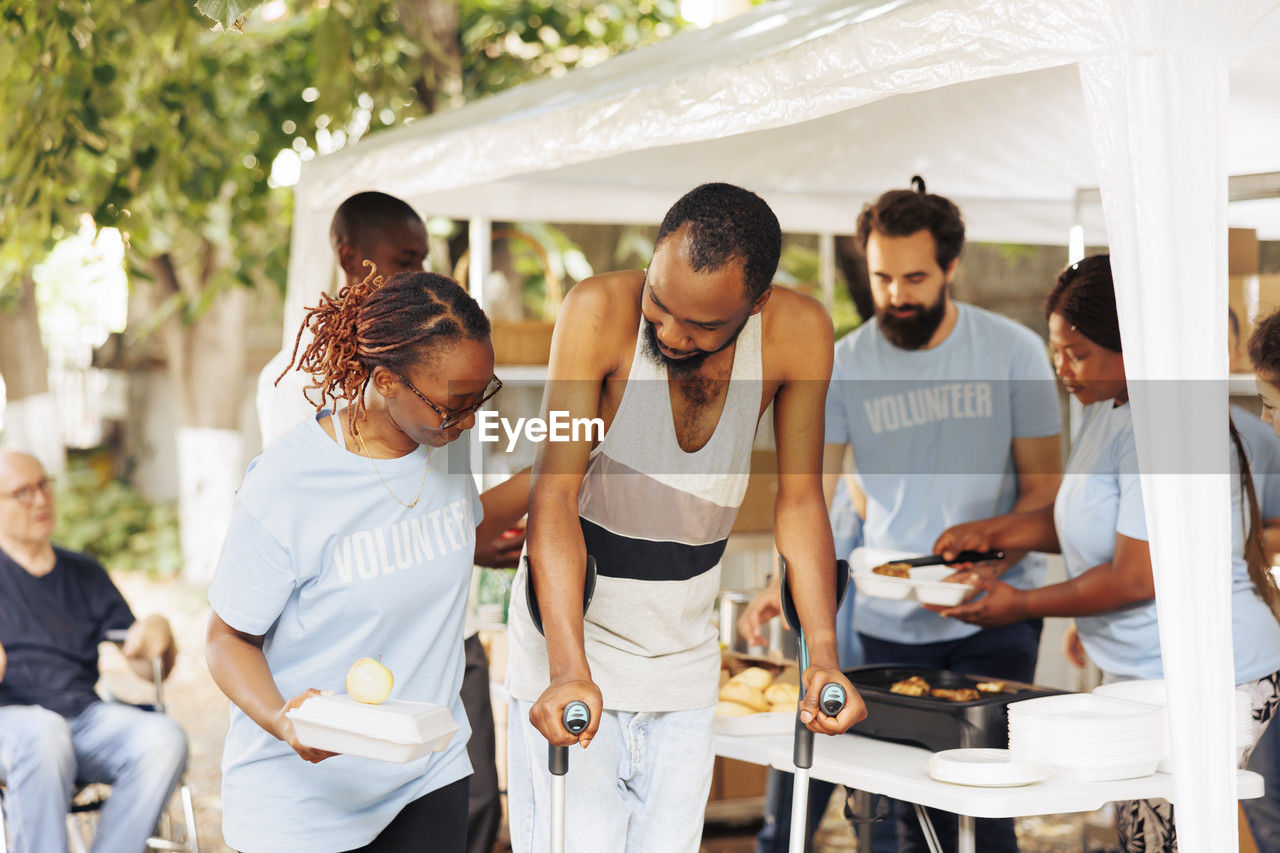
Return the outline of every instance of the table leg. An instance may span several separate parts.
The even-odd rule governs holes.
[[[919,804],[913,804],[926,843],[931,853],[942,853],[942,848],[931,820],[925,808]],[[962,845],[958,853],[976,853],[971,847],[966,850]]]
[[[854,823],[854,834],[857,841],[857,850],[862,851],[871,851],[873,842],[873,825],[874,811],[872,805],[872,795],[864,791],[857,791],[853,793],[854,801],[854,810],[857,816],[866,818],[866,822]]]
[[[964,815],[959,815],[958,830],[958,853],[976,853],[976,829],[975,820],[972,816]]]

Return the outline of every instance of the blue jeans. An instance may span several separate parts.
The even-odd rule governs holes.
[[[571,746],[566,784],[565,849],[571,853],[658,853],[698,853],[713,767],[712,706],[704,709],[655,713],[605,711],[601,725],[587,750]],[[531,703],[512,699],[508,724],[508,792],[511,844],[515,853],[543,853],[548,850],[551,819],[547,742],[528,720]]]
[[[6,785],[5,808],[15,853],[61,853],[67,849],[66,817],[75,783],[103,782],[112,785],[111,794],[101,813],[92,849],[96,852],[143,850],[187,762],[187,739],[182,727],[165,715],[114,702],[96,702],[71,720],[40,706],[0,706],[0,777]]]
[[[861,634],[868,664],[894,664],[942,669],[969,675],[985,675],[1028,683],[1033,682],[1043,624],[1041,620],[1030,620],[999,628],[987,629],[959,640],[921,644],[901,644]],[[1012,819],[978,819],[976,823],[976,848],[984,853],[1016,853],[1018,847]],[[900,853],[922,853],[928,849],[913,808],[910,804],[894,802],[894,811],[898,827]],[[929,813],[944,851],[955,851],[957,846],[958,820],[956,815],[930,808]]]

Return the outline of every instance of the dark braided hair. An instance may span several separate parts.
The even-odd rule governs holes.
[[[1067,267],[1059,276],[1046,302],[1046,316],[1057,313],[1093,343],[1117,353],[1122,353],[1113,281],[1108,254],[1089,257]],[[1245,532],[1244,557],[1254,591],[1280,622],[1280,590],[1270,572],[1262,537],[1263,524],[1250,464],[1241,438],[1233,422],[1229,421],[1229,433],[1235,446],[1239,469]]]
[[[873,203],[864,205],[858,217],[856,235],[857,243],[865,253],[868,240],[873,231],[890,237],[905,237],[927,229],[935,241],[935,259],[944,272],[960,254],[964,244],[965,228],[960,212],[956,205],[945,197],[927,192],[923,178],[914,175],[911,181],[913,189],[892,190],[885,192]]]
[[[1255,593],[1268,607],[1275,618],[1280,622],[1280,591],[1265,554],[1265,548],[1262,535],[1263,521],[1250,466],[1241,437],[1234,423],[1229,420],[1230,433],[1237,453],[1242,488],[1247,498],[1242,507],[1247,534],[1244,546],[1244,555],[1249,576]]]
[[[753,301],[766,291],[771,284],[780,259],[781,231],[778,220],[766,202],[756,194],[737,186],[725,183],[706,183],[695,188],[679,199],[664,216],[655,241],[655,247],[684,225],[688,225],[688,260],[693,270],[700,273],[719,271],[732,261],[741,261],[748,298]]]
[[[1257,373],[1265,380],[1274,384],[1280,377],[1280,310],[1259,321],[1248,342],[1248,353]]]
[[[314,381],[303,390],[304,397],[319,410],[327,401],[345,401],[352,409],[351,428],[354,435],[365,413],[364,394],[375,367],[380,366],[401,376],[439,344],[465,339],[483,341],[490,336],[490,322],[476,301],[453,279],[432,272],[403,272],[384,282],[371,261],[364,261],[369,273],[362,281],[344,286],[334,297],[321,293],[320,304],[308,310],[295,342],[292,359],[276,383],[294,367],[311,374]],[[310,329],[313,339],[299,357],[298,352],[303,332]],[[320,390],[320,401],[313,400],[310,391]]]
[[[1122,353],[1122,348],[1112,275],[1108,254],[1089,256],[1061,271],[1046,301],[1045,311],[1046,317],[1058,312],[1074,328],[1092,342],[1113,352]]]

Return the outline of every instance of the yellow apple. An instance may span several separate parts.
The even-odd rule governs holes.
[[[373,658],[364,657],[357,660],[349,669],[345,684],[348,695],[359,702],[376,705],[385,701],[390,695],[393,684],[393,675],[389,669]]]

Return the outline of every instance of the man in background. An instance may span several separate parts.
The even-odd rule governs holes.
[[[162,661],[162,678],[170,672],[177,653],[168,621],[156,614],[138,621],[102,566],[87,555],[58,548],[51,543],[56,515],[52,484],[38,460],[21,452],[0,451],[0,779],[6,787],[4,806],[15,852],[67,850],[67,814],[76,782],[112,784],[112,794],[102,812],[95,839],[95,850],[136,851],[143,850],[187,762],[187,738],[179,724],[162,714],[98,698],[94,688],[98,678],[98,646],[113,631],[126,631],[122,651],[140,677],[152,680],[154,659]]]
[[[826,412],[827,470],[837,472],[847,450],[854,456],[853,506],[863,508],[863,545],[921,555],[931,553],[937,536],[950,525],[1010,512],[1035,510],[1053,503],[1061,480],[1060,415],[1056,382],[1040,337],[1012,320],[950,298],[964,240],[964,226],[959,209],[947,198],[927,192],[918,177],[912,190],[890,190],[862,209],[855,236],[866,256],[876,315],[837,343]],[[868,664],[912,665],[1028,682],[1034,679],[1041,629],[1039,619],[990,630],[953,622],[910,602],[858,596],[852,618]],[[976,568],[1024,589],[1042,584],[1046,566],[1040,555],[1008,554],[1004,560]],[[1012,820],[978,820],[977,845],[982,851],[1017,851]],[[896,803],[900,851],[927,850],[912,808]],[[776,584],[757,598],[753,619],[763,622],[777,613],[781,602]],[[929,809],[944,847],[956,844],[957,816]],[[791,829],[779,820],[775,837],[784,843]],[[789,801],[790,784],[781,784],[777,794]]]

